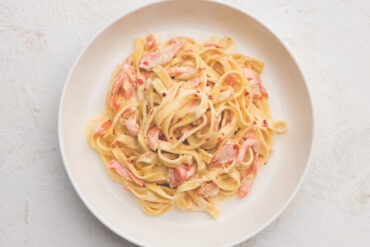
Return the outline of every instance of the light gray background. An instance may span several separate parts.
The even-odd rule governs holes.
[[[149,1],[129,1],[67,0],[61,1],[33,0],[0,0],[0,207],[0,246],[134,246],[107,229],[90,213],[77,196],[65,172],[58,149],[57,130],[57,118],[59,99],[67,74],[78,54],[96,32],[126,9]],[[232,2],[246,9],[261,20],[286,42],[302,67],[312,91],[316,109],[317,131],[317,143],[311,168],[301,189],[294,200],[283,214],[261,233],[240,246],[246,247],[259,246],[370,246],[370,0],[295,0],[233,0]]]

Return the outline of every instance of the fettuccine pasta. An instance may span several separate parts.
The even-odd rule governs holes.
[[[261,61],[241,54],[228,52],[234,41],[229,37],[198,42],[186,37],[175,37],[164,43],[158,42],[158,38],[151,34],[144,38],[137,38],[135,45],[135,50],[123,63],[118,65],[112,76],[110,89],[107,96],[105,112],[100,116],[91,118],[87,125],[87,137],[90,144],[101,156],[112,179],[120,183],[138,198],[144,211],[150,215],[159,215],[175,207],[190,211],[205,211],[215,218],[219,217],[218,203],[237,194],[241,199],[249,193],[260,168],[267,163],[273,147],[273,135],[285,133],[287,129],[286,122],[272,119],[269,108],[268,95],[260,78],[264,65]]]

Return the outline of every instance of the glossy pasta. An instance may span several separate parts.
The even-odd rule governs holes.
[[[101,156],[112,179],[120,183],[140,200],[143,210],[149,215],[159,215],[175,207],[191,211],[205,211],[215,218],[219,216],[218,203],[237,194],[242,198],[249,193],[260,168],[266,164],[273,148],[273,133],[281,134],[287,131],[286,122],[273,120],[270,113],[267,93],[260,78],[264,65],[261,61],[241,54],[227,52],[234,44],[230,37],[197,42],[188,37],[175,37],[164,43],[158,42],[158,38],[151,34],[144,38],[137,38],[135,45],[135,50],[113,73],[103,115],[91,118],[87,125],[87,137],[90,144]]]

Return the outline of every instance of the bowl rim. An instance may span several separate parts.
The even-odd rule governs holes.
[[[74,71],[76,66],[85,52],[86,52],[94,41],[108,28],[126,16],[143,8],[167,2],[167,0],[154,0],[149,3],[141,3],[124,11],[118,16],[109,21],[95,33],[89,41],[80,52],[69,71],[65,81],[59,103],[58,116],[58,142],[63,164],[69,179],[74,189],[83,203],[94,216],[106,227],[119,236],[139,246],[152,246],[143,240],[132,238],[130,235],[120,232],[108,223],[87,201],[84,195],[76,185],[72,177],[71,172],[67,164],[67,160],[64,148],[64,144],[62,138],[63,134],[62,125],[62,115],[64,102],[67,89],[70,83],[70,79]],[[200,1],[218,4],[235,10],[247,16],[267,30],[271,34],[279,41],[297,66],[298,71],[301,75],[308,95],[309,104],[311,111],[311,120],[312,124],[311,143],[308,158],[305,167],[296,187],[287,200],[275,214],[261,226],[251,233],[228,244],[232,246],[239,244],[253,237],[267,227],[281,215],[292,201],[301,187],[311,165],[316,141],[316,127],[315,108],[311,89],[301,68],[297,60],[289,48],[283,40],[257,17],[249,12],[245,9],[234,4],[220,0],[202,0]]]

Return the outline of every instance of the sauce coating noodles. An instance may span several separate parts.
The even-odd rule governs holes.
[[[242,198],[249,193],[260,168],[267,163],[272,150],[274,133],[281,134],[287,131],[286,123],[280,120],[276,121],[271,117],[268,101],[268,94],[262,83],[260,76],[265,63],[253,58],[228,51],[234,41],[229,37],[197,42],[190,38],[184,37],[173,38],[161,44],[154,35],[150,34],[145,38],[137,38],[135,45],[135,50],[123,63],[118,65],[112,76],[110,89],[107,96],[105,111],[101,116],[91,118],[87,125],[87,136],[89,143],[101,156],[112,179],[120,183],[140,200],[143,210],[150,215],[160,215],[174,207],[192,211],[205,211],[215,218],[220,214],[216,204],[237,194]]]

